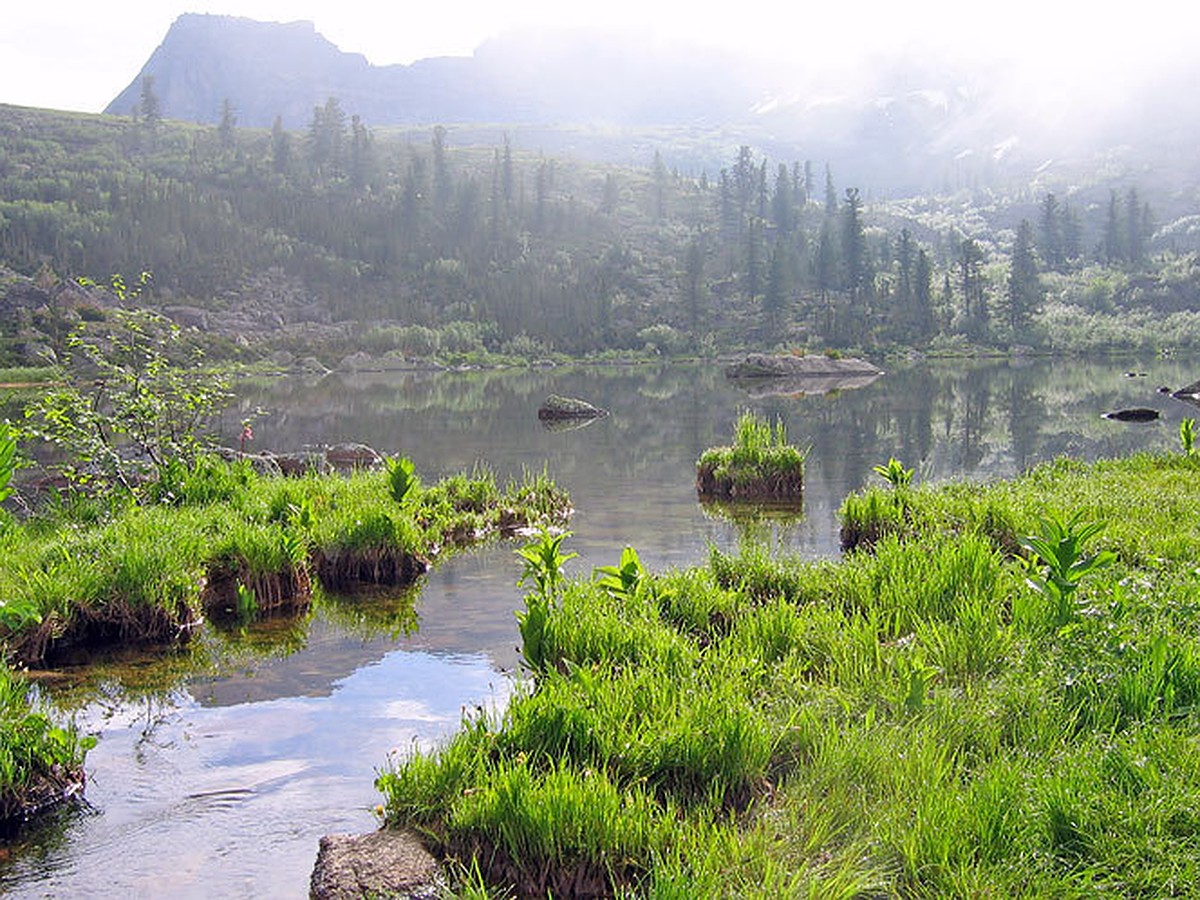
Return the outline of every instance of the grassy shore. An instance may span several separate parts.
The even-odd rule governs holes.
[[[519,619],[529,675],[502,716],[474,715],[436,752],[393,761],[378,778],[387,824],[415,826],[451,863],[461,895],[707,897],[1189,895],[1200,882],[1200,563],[1200,461],[1189,455],[1140,455],[1090,466],[1061,460],[1002,484],[913,487],[904,479],[847,498],[842,517],[854,549],[839,561],[804,561],[752,548],[733,556],[713,550],[708,565],[651,575],[631,555],[590,579],[558,578],[569,544],[538,542],[525,554],[532,587]]]
[[[315,584],[342,591],[361,585],[409,585],[437,558],[493,536],[512,535],[523,528],[564,522],[570,511],[566,497],[545,475],[531,475],[502,488],[485,468],[423,487],[407,460],[392,460],[386,471],[358,471],[348,476],[267,477],[256,474],[249,460],[230,463],[204,456],[194,466],[170,465],[137,504],[129,497],[70,495],[39,516],[18,523],[6,515],[0,525],[0,831],[83,790],[83,760],[90,741],[40,712],[23,679],[7,667],[51,664],[73,650],[149,644],[173,646],[186,641],[203,621],[239,626],[261,617],[302,613],[308,608]]]
[[[39,665],[74,647],[183,642],[203,619],[243,621],[306,610],[315,584],[343,590],[362,584],[406,585],[416,580],[435,558],[495,535],[512,535],[518,528],[563,521],[569,512],[567,499],[546,476],[532,475],[502,488],[486,469],[422,487],[412,470],[359,471],[347,476],[268,477],[256,474],[249,459],[230,464],[207,456],[192,467],[169,466],[140,503],[125,502],[112,509],[103,498],[76,495],[38,518],[6,527],[0,537],[0,644],[8,661]]]

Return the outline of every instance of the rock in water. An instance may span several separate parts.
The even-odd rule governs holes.
[[[592,419],[607,415],[608,411],[593,405],[581,399],[552,395],[548,396],[539,409],[538,414],[539,419],[545,421],[554,421],[574,419]]]
[[[317,858],[310,882],[310,897],[314,900],[357,900],[369,897],[397,897],[412,900],[435,900],[443,895],[445,886],[437,863],[414,833],[406,831],[384,829],[363,835],[329,835],[321,838]]]
[[[749,354],[742,360],[727,367],[725,373],[728,378],[770,378],[820,376],[877,375],[882,374],[882,370],[867,361],[855,358],[835,358],[822,355],[816,356]]]
[[[1156,410],[1148,408],[1130,408],[1104,413],[1103,417],[1109,419],[1126,422],[1147,422],[1156,420],[1160,418],[1160,413]]]

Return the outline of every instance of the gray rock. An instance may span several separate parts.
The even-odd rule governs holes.
[[[325,448],[324,457],[329,466],[340,471],[350,471],[356,469],[373,469],[383,466],[383,457],[376,450],[362,443],[342,443]]]
[[[321,838],[317,858],[310,882],[310,897],[314,900],[355,900],[368,897],[398,897],[413,900],[436,900],[444,892],[444,881],[436,861],[413,832],[385,829],[362,835],[329,835]]]
[[[608,415],[608,411],[593,405],[581,399],[566,397],[551,394],[546,399],[538,410],[538,416],[540,420],[545,421],[592,419]]]
[[[742,360],[727,367],[725,373],[728,378],[767,378],[819,376],[880,375],[883,371],[867,361],[855,358],[835,358],[819,355],[812,356],[749,354]]]

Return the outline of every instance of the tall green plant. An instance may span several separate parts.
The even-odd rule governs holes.
[[[415,471],[415,465],[408,457],[389,457],[385,459],[390,494],[398,504],[403,505],[414,497],[419,484],[419,479]]]
[[[885,465],[874,465],[873,472],[890,483],[896,491],[901,491],[909,487],[915,472],[915,469],[905,469],[902,463],[892,456]]]
[[[18,442],[16,430],[6,418],[0,424],[0,502],[11,496],[14,492],[11,481],[18,465]]]
[[[1026,582],[1051,602],[1052,624],[1057,627],[1067,623],[1074,617],[1074,593],[1087,575],[1114,562],[1117,557],[1112,551],[1104,550],[1090,554],[1084,553],[1084,546],[1105,528],[1105,522],[1083,523],[1082,514],[1077,512],[1065,521],[1057,517],[1042,517],[1039,524],[1039,533],[1021,538],[1020,545],[1032,555],[1035,567],[1040,568],[1042,572],[1031,571]]]
[[[600,566],[595,568],[594,573],[595,582],[611,596],[617,599],[630,599],[635,593],[638,586],[646,576],[646,572],[635,549],[631,546],[627,546],[623,549],[619,566]]]
[[[532,582],[537,589],[525,595],[526,609],[516,613],[522,640],[522,656],[527,666],[535,671],[544,671],[549,661],[545,640],[546,628],[564,583],[563,564],[578,555],[574,552],[563,553],[561,544],[571,533],[566,531],[555,534],[543,527],[538,537],[515,552],[524,562],[523,572],[518,581],[518,586]]]
[[[1195,426],[1196,422],[1194,418],[1184,417],[1180,423],[1179,430],[1179,434],[1184,455],[1191,457],[1195,454]]]

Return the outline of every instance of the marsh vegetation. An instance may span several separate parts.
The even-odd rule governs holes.
[[[613,591],[610,571],[593,578],[534,580],[521,627],[528,675],[503,715],[470,715],[445,747],[397,761],[379,777],[388,823],[414,826],[455,863],[463,881],[524,895],[702,896],[1080,894],[1106,890],[1159,894],[1186,890],[1198,877],[1193,808],[1200,797],[1195,712],[1200,689],[1196,578],[1195,460],[1189,455],[1159,454],[1098,463],[1053,462],[1012,481],[983,485],[870,487],[848,499],[842,515],[857,529],[865,509],[901,509],[874,543],[835,561],[808,561],[747,547],[732,555],[714,549],[706,565],[639,576]],[[559,544],[545,554],[545,537],[525,554],[551,570],[566,560]]]
[[[698,492],[702,500],[800,502],[803,491],[804,467],[808,452],[788,443],[785,425],[779,418],[773,422],[750,411],[744,411],[735,425],[733,445],[711,447],[702,453],[697,463],[696,482]]]

